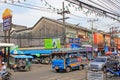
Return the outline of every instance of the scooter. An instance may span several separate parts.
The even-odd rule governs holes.
[[[11,78],[12,74],[8,71],[6,70],[4,71],[0,71],[0,76],[2,80],[12,80],[12,76]]]
[[[109,73],[113,75],[113,76],[117,76],[120,77],[120,64],[119,66],[115,65],[115,66],[112,67],[114,68],[109,68],[107,69],[107,73]]]

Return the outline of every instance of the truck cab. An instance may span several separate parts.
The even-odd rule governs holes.
[[[52,69],[56,70],[56,72],[58,72],[64,70],[67,72],[69,72],[74,69],[79,69],[80,70],[84,68],[86,60],[85,62],[85,58],[83,58],[77,50],[72,51],[74,50],[66,50],[68,51],[63,51],[53,52],[52,56],[53,54],[52,65]]]

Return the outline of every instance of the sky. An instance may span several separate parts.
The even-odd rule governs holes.
[[[2,18],[2,14],[6,8],[10,8],[8,9],[12,10],[12,23],[14,24],[26,26],[29,28],[29,27],[33,27],[42,16],[47,17],[52,19],[56,19],[56,20],[61,18],[63,17],[59,14],[57,14],[57,9],[62,9],[62,2],[65,0],[27,0],[23,1],[25,0],[20,0],[20,3],[18,3],[18,0],[14,0],[14,3],[11,3],[11,0],[6,0],[8,2],[6,3],[3,2],[4,0],[0,0],[0,16],[1,14],[0,22],[3,22]],[[118,26],[119,24],[118,22],[113,20],[109,18],[102,17],[96,16],[93,12],[92,14],[88,14],[84,13],[86,12],[85,8],[84,10],[77,10],[75,9],[79,7],[75,5],[70,4],[72,5],[70,6],[68,5],[69,3],[65,1],[65,7],[67,6],[69,10],[72,15],[68,14],[65,15],[65,17],[70,17],[69,19],[65,20],[67,22],[75,25],[79,24],[79,26],[82,26],[87,28],[91,28],[92,25],[91,24],[89,21],[91,19],[97,19],[99,20],[94,23],[94,28],[96,28],[98,30],[109,31],[109,28],[113,26]],[[55,10],[50,7],[50,5],[55,8]],[[25,8],[28,7],[30,8]]]

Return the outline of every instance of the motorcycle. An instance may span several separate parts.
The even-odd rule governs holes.
[[[112,76],[115,76],[120,77],[120,65],[118,66],[113,66],[113,68],[109,68],[107,69],[107,73],[112,74]]]
[[[12,74],[8,71],[6,70],[4,71],[0,71],[0,76],[2,80],[12,80],[12,76],[11,78]]]

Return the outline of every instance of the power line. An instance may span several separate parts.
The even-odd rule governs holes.
[[[11,5],[21,7],[31,9],[35,10],[42,11],[53,13],[56,13],[52,11],[52,12],[51,11],[51,9],[45,8],[41,7],[43,8],[36,8],[32,6],[28,6],[16,4],[14,2],[14,4],[6,2],[8,3],[6,3],[2,2],[2,3]],[[46,10],[45,11],[45,9],[46,9]]]

